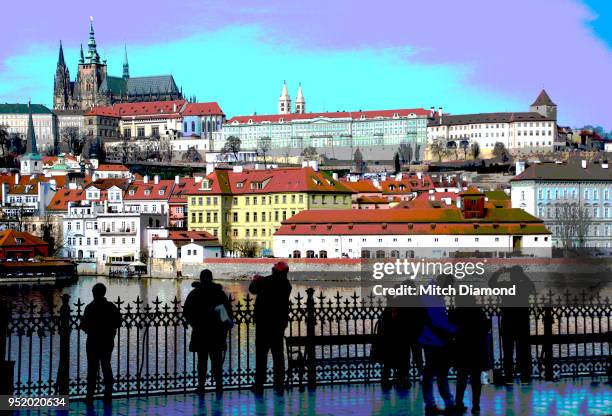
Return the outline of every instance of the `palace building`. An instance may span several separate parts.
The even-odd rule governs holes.
[[[105,106],[117,103],[176,100],[182,98],[182,93],[177,86],[172,75],[165,75],[141,77],[130,77],[127,49],[124,56],[123,72],[121,77],[112,76],[107,74],[107,64],[105,59],[101,59],[97,48],[92,20],[90,27],[87,54],[84,53],[82,44],[76,79],[72,81],[64,58],[63,47],[60,41],[59,56],[54,81],[54,89],[53,104],[54,110],[87,110],[95,106]]]

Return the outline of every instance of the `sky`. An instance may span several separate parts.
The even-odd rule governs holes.
[[[89,17],[93,15],[98,50],[107,61],[111,75],[121,75],[124,44],[128,51],[131,76],[172,74],[186,95],[195,95],[198,101],[218,101],[228,118],[235,115],[275,113],[284,79],[293,99],[297,94],[298,83],[302,83],[308,112],[321,111],[440,107],[452,114],[499,111],[526,111],[543,87],[558,106],[560,125],[601,125],[612,131],[612,0],[438,0],[427,2],[402,0],[354,1],[234,0],[230,2],[199,0],[162,1],[106,0],[102,2],[25,0],[11,3],[0,30],[0,102],[27,102],[52,104],[53,78],[57,61],[59,41],[63,42],[71,77],[75,78],[79,46],[88,42]]]

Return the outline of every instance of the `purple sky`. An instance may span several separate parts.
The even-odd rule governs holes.
[[[131,50],[140,47],[171,44],[185,38],[226,29],[255,25],[258,29],[258,42],[268,47],[308,54],[326,54],[378,49],[392,51],[399,62],[462,68],[466,90],[465,97],[448,97],[453,104],[463,100],[463,105],[455,105],[448,111],[487,111],[489,108],[471,108],[470,101],[478,102],[476,94],[498,95],[503,106],[517,102],[529,104],[543,86],[559,106],[560,124],[600,124],[612,129],[612,56],[608,40],[597,36],[591,25],[598,15],[578,0],[516,0],[508,1],[472,0],[441,0],[426,2],[380,0],[376,2],[334,1],[311,0],[307,2],[238,0],[226,3],[188,0],[177,5],[168,1],[152,0],[147,2],[107,0],[101,7],[71,0],[59,2],[22,2],[14,5],[0,29],[3,40],[0,46],[0,84],[14,76],[6,64],[8,58],[32,53],[32,48],[56,48],[59,40],[73,47],[86,40],[88,15],[94,15],[99,47],[113,49],[126,42]],[[219,97],[229,115],[243,108]],[[411,78],[389,80],[381,88],[392,88],[396,84],[410,84]],[[444,101],[444,97],[420,97],[419,106]],[[16,95],[6,85],[0,92],[0,99]],[[196,80],[179,80],[193,91]],[[369,108],[368,103],[355,102],[350,108]],[[313,101],[325,101],[328,97],[309,97]],[[254,108],[261,98],[252,97]],[[221,82],[232,83],[232,79],[225,79]],[[74,62],[70,69],[74,77]],[[456,95],[456,88],[448,92]],[[177,65],[186,63],[179,59]]]

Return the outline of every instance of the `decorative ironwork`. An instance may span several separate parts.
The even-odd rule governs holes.
[[[115,378],[114,393],[128,396],[189,391],[196,387],[195,355],[187,350],[191,331],[183,317],[181,304],[176,298],[166,304],[157,298],[150,304],[146,304],[139,298],[131,303],[118,298],[115,303],[122,313],[122,325],[116,338],[112,361]],[[86,369],[85,334],[79,329],[85,304],[81,301],[71,302],[69,295],[63,295],[61,304],[42,307],[31,304],[12,308],[6,329],[5,359],[14,362],[14,394],[33,395],[68,394],[74,397],[84,397],[86,388]],[[370,344],[331,343],[322,345],[315,339],[333,336],[355,336],[372,334],[384,307],[381,300],[368,296],[315,293],[314,288],[297,294],[292,299],[286,336],[306,337],[304,371],[308,384],[366,382],[380,380],[380,364],[370,361]],[[602,375],[609,371],[610,343],[612,316],[608,299],[592,298],[587,306],[584,301],[581,306],[562,306],[563,301],[572,301],[569,294],[554,299],[552,295],[531,308],[531,330],[534,377],[553,379],[567,376]],[[240,300],[232,299],[235,326],[230,333],[224,364],[224,383],[227,388],[247,388],[254,382],[255,350],[254,299],[248,295]],[[500,312],[497,306],[485,305],[485,311],[492,322],[493,336],[494,370],[501,370],[502,355],[499,331]],[[301,373],[290,368],[288,382],[295,385],[300,382]],[[418,369],[412,367],[410,373],[413,378],[418,377]],[[267,381],[272,382],[272,372],[269,368]]]

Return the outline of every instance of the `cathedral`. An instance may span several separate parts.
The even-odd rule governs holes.
[[[68,110],[72,109],[87,110],[95,106],[105,106],[117,103],[148,101],[161,101],[182,99],[182,91],[178,89],[172,75],[168,75],[141,77],[130,77],[127,50],[125,52],[122,77],[108,76],[106,60],[101,60],[96,45],[93,24],[91,20],[90,25],[87,55],[85,55],[81,44],[80,57],[75,81],[71,81],[69,71],[64,58],[63,49],[60,41],[59,56],[54,81],[54,89],[53,106],[55,110]]]

